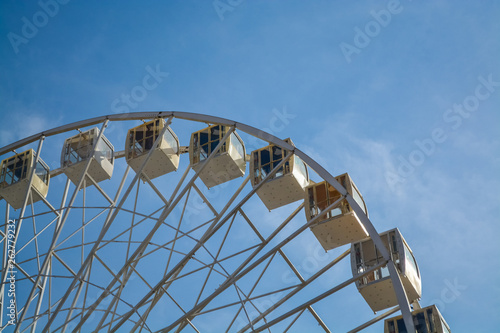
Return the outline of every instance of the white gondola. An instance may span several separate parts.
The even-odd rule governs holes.
[[[29,178],[34,166],[35,172],[32,183],[31,190],[32,198],[33,202],[41,200],[47,196],[50,177],[49,168],[40,157],[35,167],[34,165],[36,153],[31,149],[14,156],[3,160],[0,167],[0,196],[6,200],[14,209],[18,209],[23,206],[29,183]],[[32,203],[29,199],[27,204]]]
[[[356,214],[352,209],[346,199],[343,199],[338,207],[329,211],[316,223],[311,226],[311,230],[326,251],[347,244],[366,238],[368,234],[363,225]],[[308,221],[321,213],[330,205],[341,198],[341,194],[331,185],[325,181],[313,184],[307,187],[306,191],[305,206],[306,217]],[[347,173],[334,177],[357,202],[366,215],[367,213],[366,206],[362,197],[359,191]]]
[[[79,183],[81,175],[84,170],[89,159],[91,159],[90,165],[87,171],[87,175],[89,176],[97,183],[111,178],[114,166],[114,149],[112,145],[103,134],[98,144],[99,128],[95,127],[65,140],[61,156],[61,165],[64,173],[75,185]],[[89,186],[94,184],[87,177],[82,186]],[[96,145],[95,154],[91,155],[95,147]]]
[[[134,171],[139,171],[143,163],[153,146],[155,141],[163,129],[167,125],[164,119],[156,119],[143,124],[129,130],[127,135],[125,152],[127,162]],[[176,171],[179,165],[180,148],[178,138],[169,126],[165,132],[144,168],[143,172],[149,179],[153,179],[171,172]]]
[[[409,302],[412,303],[421,297],[421,279],[419,269],[413,254],[408,245],[397,228],[379,234],[389,253],[399,274]],[[387,266],[383,266],[360,279],[355,282],[359,292],[374,312],[398,305],[396,296]],[[376,248],[371,238],[370,238],[351,244],[351,264],[353,276],[366,272],[366,271],[384,261],[384,259],[380,253]]]
[[[199,177],[208,188],[221,184],[244,175],[246,167],[246,154],[244,144],[242,140],[236,132],[232,132],[216,154],[203,169],[199,175]],[[189,150],[191,166],[195,172],[199,171],[208,157],[217,146],[227,132],[229,128],[223,125],[214,125],[193,133],[192,132]]]
[[[309,184],[309,177],[307,168],[304,162],[296,155],[292,155],[290,159],[264,184],[257,190],[257,194],[264,204],[270,210],[304,199],[305,189]],[[264,178],[286,157],[288,151],[278,146],[272,144],[252,152],[250,166],[250,173],[252,185],[254,187],[261,183]],[[285,139],[286,142],[293,145],[291,139]]]
[[[432,305],[427,307],[413,311],[412,314],[415,329],[417,333],[452,333],[448,325],[435,305]],[[384,333],[408,333],[402,315],[385,320]]]

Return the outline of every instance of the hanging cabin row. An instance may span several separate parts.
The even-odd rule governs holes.
[[[256,193],[269,210],[277,208],[304,199],[306,216],[308,221],[314,218],[318,220],[310,229],[326,251],[351,243],[351,260],[353,276],[362,273],[379,264],[383,259],[378,252],[359,218],[344,198],[336,208],[326,211],[329,206],[343,196],[327,181],[316,183],[310,181],[306,164],[293,153],[287,158],[289,151],[272,144],[254,151],[247,157],[243,141],[235,131],[222,142],[229,128],[222,125],[214,125],[192,133],[189,148],[190,165],[207,187],[213,187],[244,175],[249,157],[251,183],[253,187],[259,186]],[[142,179],[153,179],[177,170],[181,152],[178,138],[163,119],[155,119],[129,130],[126,138],[125,157],[128,165],[138,173],[150,153],[149,161],[144,165],[141,175]],[[65,140],[61,156],[61,166],[65,174],[74,184],[78,184],[88,161],[91,159],[83,186],[89,186],[112,177],[114,162],[114,147],[103,134],[98,142],[99,129],[95,127]],[[36,153],[31,149],[2,161],[0,168],[0,194],[15,210],[23,206],[31,171],[35,168],[32,184],[32,195],[28,204],[41,200],[47,196],[50,177],[49,167],[39,157],[35,166]],[[380,234],[399,272],[411,303],[421,297],[421,284],[419,270],[410,248],[398,230],[394,229]],[[384,267],[372,272],[356,282],[358,289],[373,311],[378,311],[398,304],[387,269]],[[356,201],[366,215],[368,214],[363,197],[347,172],[335,178]],[[205,161],[213,154],[208,164],[204,167]],[[293,146],[291,139],[286,142]],[[151,151],[157,141],[157,147]],[[280,168],[272,172],[281,163]]]

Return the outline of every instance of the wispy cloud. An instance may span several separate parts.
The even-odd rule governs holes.
[[[33,108],[26,106],[18,106],[12,109],[16,111],[10,113],[6,113],[2,120],[9,126],[4,125],[0,130],[0,146],[4,146],[29,136],[57,126],[62,124],[62,118],[58,118],[54,119],[49,116],[45,115],[45,112],[41,112],[38,108],[34,107]]]

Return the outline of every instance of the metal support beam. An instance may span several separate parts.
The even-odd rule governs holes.
[[[360,331],[376,323],[381,320],[382,320],[391,315],[395,313],[400,310],[399,306],[396,306],[388,311],[374,318],[363,324],[348,332],[346,333],[355,333]]]
[[[153,228],[145,238],[143,242],[140,244],[127,262],[120,270],[117,274],[117,277],[112,280],[106,289],[90,308],[74,330],[79,330],[84,323],[102,300],[106,297],[113,285],[117,282],[119,278],[135,260],[139,256],[143,253],[150,240],[166,218],[185,194],[190,186],[195,181],[206,166],[208,161],[214,157],[222,146],[225,141],[229,138],[230,134],[234,131],[234,127],[231,127],[226,133],[215,149],[209,156],[205,162],[178,196],[171,205],[165,207],[157,222]],[[125,322],[135,310],[133,309],[129,316],[121,321],[119,322],[121,323]],[[161,136],[162,136],[167,127],[165,126],[162,131]],[[155,148],[158,143],[158,138],[154,146]],[[146,165],[143,162],[143,167]],[[141,174],[143,169],[141,168]],[[146,158],[145,162],[147,162]]]
[[[60,224],[56,228],[53,239],[46,257],[45,256],[44,262],[40,271],[45,272],[50,262],[51,254],[57,243],[58,238],[69,215],[71,208],[68,207],[65,212]],[[71,207],[76,199],[78,192],[83,184],[92,160],[91,158],[85,163],[85,167],[80,177],[79,183],[78,183],[70,200],[69,205]],[[22,322],[27,312],[33,296],[35,291],[35,285],[31,291],[26,305],[18,323],[17,324],[16,329],[19,329]],[[91,156],[94,156],[97,148],[98,144],[102,138],[105,128],[107,127],[108,121],[105,121],[102,126],[92,151]],[[40,274],[37,278],[37,284],[41,277]]]
[[[230,127],[233,131],[237,128],[242,131],[255,137],[280,146],[285,149],[292,151],[322,177],[341,193],[345,197],[360,219],[382,257],[386,260],[391,279],[405,323],[409,332],[411,333],[415,331],[411,314],[411,310],[409,302],[398,272],[377,232],[368,218],[360,208],[357,203],[337,181],[325,170],[313,160],[299,150],[293,147],[276,137],[252,127],[226,119],[205,115],[182,112],[138,112],[98,117],[58,127],[29,137],[7,146],[0,148],[0,155],[29,143],[39,140],[39,147],[37,153],[36,160],[38,160],[42,143],[45,137],[63,133],[70,130],[95,124],[104,123],[103,130],[109,121],[118,121],[149,118],[169,118],[169,123],[173,118],[189,120],[206,123],[216,123]],[[29,244],[33,245],[33,240],[36,253],[36,257],[28,260],[38,260],[39,271],[27,302],[24,308],[19,311],[20,318],[17,328],[21,328],[21,322],[27,318],[33,318],[33,323],[24,330],[35,330],[39,312],[48,280],[49,298],[48,315],[49,321],[43,331],[50,329],[50,322],[54,321],[56,317],[61,310],[69,295],[78,283],[84,283],[77,279],[89,273],[91,267],[95,252],[101,249],[113,241],[103,241],[103,238],[106,233],[107,229],[100,234],[92,252],[83,263],[81,269],[74,278],[72,285],[61,300],[55,302],[53,306],[51,305],[50,294],[50,288],[52,281],[52,257],[55,253],[55,250],[62,244],[56,244],[59,236],[71,209],[74,208],[72,200],[65,210],[51,210],[58,215],[54,233],[54,237],[50,248],[42,265],[39,263],[44,256],[38,252],[38,236],[52,224],[55,220],[41,230],[36,230],[35,223],[35,211],[32,212],[34,236],[25,246]],[[230,275],[221,287],[228,285],[222,289],[217,289],[215,293],[208,297],[214,297],[219,293],[235,283],[242,277],[254,268],[249,269],[254,263],[250,266],[246,267],[257,255],[262,250],[264,246],[259,246],[254,253],[250,254],[251,259],[245,262],[245,264]],[[104,209],[109,209],[109,214],[105,222],[105,228],[109,227],[120,208],[116,208],[117,198],[112,202],[103,190],[95,183],[93,179],[86,177],[84,172],[72,198],[73,199],[84,181],[88,181],[92,182],[105,198],[111,202],[111,206]],[[133,272],[139,260],[146,256],[143,252],[139,252],[133,254],[123,267],[124,271],[116,275],[122,289],[124,285]],[[157,289],[154,298],[147,300],[144,304],[151,304],[151,310],[154,305],[156,297],[160,297],[175,279],[180,278],[179,275],[184,266],[177,266],[164,276],[170,275],[161,287]],[[32,178],[30,178],[30,183],[17,227],[16,235],[21,228],[21,223],[28,217],[25,217],[25,210],[32,200],[31,195],[31,184]],[[184,323],[191,323],[191,319],[198,315],[203,307],[201,305],[208,299],[205,299],[184,315]],[[5,268],[7,260],[7,252],[5,249],[2,264],[3,269],[1,289],[0,290],[0,299],[3,303],[5,296],[4,287],[7,270]],[[33,317],[28,317],[28,311],[30,303],[38,296],[37,308]],[[214,233],[220,228],[219,224],[222,220],[222,215],[208,228],[207,234]],[[281,248],[274,248],[263,256],[266,258],[277,253],[284,254]],[[120,324],[126,321],[125,316],[117,319],[118,324],[112,329],[116,330]],[[224,260],[216,258],[211,269],[220,264]],[[166,203],[159,190],[152,186],[157,195]],[[53,176],[62,173],[62,168],[51,172]],[[103,327],[109,326],[110,330],[114,320],[114,316],[110,322]],[[85,307],[82,307],[82,324],[86,320],[83,314]],[[157,222],[158,226],[166,223],[159,218]],[[109,294],[109,290],[105,290],[101,296],[105,297]],[[145,248],[150,244],[146,241],[140,244]],[[123,152],[118,152],[116,157],[124,157]],[[117,304],[115,300],[119,298],[120,292],[118,296],[114,295],[113,302]],[[92,308],[85,316],[89,315],[97,308]],[[8,217],[9,204],[7,205],[6,220]],[[208,239],[203,237],[200,241],[201,244]],[[116,306],[114,311],[110,308],[107,313],[116,312]],[[0,328],[2,325],[2,316],[0,313]],[[261,238],[262,244],[269,242]],[[41,198],[47,205],[48,203],[47,199]],[[134,308],[136,310],[140,308],[138,303]],[[83,250],[84,243],[82,238],[81,246]],[[103,323],[107,314],[104,314],[102,321]],[[192,182],[192,184],[196,190],[201,193]],[[302,283],[305,283],[302,278],[298,276]],[[171,251],[174,252],[175,241]],[[51,313],[52,307],[55,307],[55,311]],[[99,135],[99,140],[102,135],[103,129]],[[77,295],[73,303],[79,299]],[[310,308],[311,313],[314,315],[312,308]],[[116,280],[111,286],[116,285]],[[144,324],[139,319],[138,323]],[[145,180],[152,185],[148,179]],[[135,227],[131,226],[130,231]],[[198,248],[202,249],[203,244]],[[85,213],[85,203],[84,205],[84,215]],[[86,224],[82,224],[83,229]],[[419,306],[417,301],[415,306]],[[168,226],[174,229],[174,226]],[[181,186],[180,182],[177,187]],[[186,148],[182,152],[186,152]],[[2,237],[6,238],[6,234]],[[55,248],[51,246],[55,244]],[[293,264],[291,268],[293,271]],[[75,319],[71,318],[70,321]]]
[[[243,269],[264,246],[261,246],[254,251],[253,255],[249,256],[245,262],[238,267],[235,271],[225,282],[203,301],[187,313],[189,315],[180,318],[172,324],[160,331],[167,332],[184,320],[189,316],[195,315],[197,313],[207,305],[218,295],[226,289],[260,264],[265,260],[283,247],[301,233],[312,225],[321,218],[329,211],[336,208],[344,198],[343,196],[329,206],[322,212],[294,232],[265,254],[251,264],[247,268]],[[276,169],[281,166],[279,165],[275,168]],[[285,159],[281,162],[284,163]],[[260,183],[261,184],[265,182],[265,181]]]
[[[328,264],[305,281],[292,291],[270,307],[261,315],[255,318],[252,322],[241,329],[239,332],[240,333],[244,332],[251,327],[249,326],[255,324],[277,308],[289,299],[299,292],[308,285],[310,284],[328,270],[350,254],[350,248],[333,260]]]
[[[101,242],[118,213],[128,197],[135,184],[140,178],[142,171],[152,155],[168,126],[167,124],[162,130],[155,141],[152,148],[148,153],[139,170],[136,174],[119,203],[114,209],[110,209],[108,216],[104,224],[103,228],[94,245],[74,279],[65,294],[60,300],[58,305],[54,313],[49,319],[42,332],[46,332],[49,330],[52,323],[73,289],[76,283],[80,281],[87,270],[93,258],[93,256],[98,249]],[[123,187],[128,172],[130,168],[127,166],[127,171],[124,176],[118,190],[114,202],[116,202]]]
[[[4,246],[2,258],[2,268],[4,271],[6,266],[7,267],[9,266],[5,264],[8,263],[8,243],[7,239],[8,231],[8,221],[10,220],[9,216],[10,210],[10,206],[7,202],[5,214],[5,232],[3,236]],[[2,306],[2,311],[0,311],[0,327],[2,327],[3,323],[3,313],[5,298],[5,294],[3,291],[4,287],[2,283],[2,290],[0,294],[0,303]],[[2,282],[3,280],[3,274],[2,275]],[[5,275],[5,271],[3,272]]]
[[[261,314],[255,319],[250,321],[249,325],[244,328],[247,329],[254,325],[257,321],[263,318],[272,311],[289,298],[306,286],[312,282],[316,277],[320,275],[332,266],[341,259],[348,255],[350,251],[344,252],[338,259],[327,265],[327,269],[324,268],[320,270],[321,274],[316,274],[308,280],[304,280],[304,279],[288,257],[281,248],[278,252],[301,283],[296,290],[297,291],[292,292],[292,295],[288,295],[283,298],[268,309],[266,310],[266,314]],[[325,332],[330,333],[329,329],[323,321],[311,306],[307,308],[309,311],[317,321],[319,325],[323,328]],[[247,222],[262,241],[265,240],[261,234],[242,210],[239,211],[243,215]],[[236,316],[239,314],[236,314],[235,318],[236,320]]]
[[[299,312],[311,305],[340,290],[352,283],[374,271],[384,266],[386,263],[385,261],[358,275],[349,279],[314,298],[302,304],[282,315],[269,322],[268,323],[257,328],[252,332],[260,332],[266,329]]]
[[[21,227],[23,220],[24,215],[30,196],[31,196],[33,180],[36,172],[36,166],[39,160],[42,147],[45,138],[46,137],[42,136],[39,141],[38,147],[36,153],[35,159],[33,162],[32,168],[30,173],[26,192],[23,205],[21,210],[16,228],[15,236],[12,241],[12,245],[9,244],[15,252],[15,247]],[[2,278],[2,284],[0,290],[0,296],[3,297],[4,293],[4,288],[8,272],[8,259],[4,263]],[[24,315],[24,311],[20,318],[17,317],[18,315],[16,308],[16,328],[18,327]],[[27,299],[28,305],[32,298],[34,293]],[[37,289],[38,282],[33,285],[33,290]]]
[[[287,161],[292,157],[292,151],[264,178],[264,180],[250,191],[238,204],[235,208],[220,221],[216,219],[206,232],[200,239],[198,243],[163,279],[157,284],[153,290],[143,297],[143,299],[131,310],[123,317],[125,318],[115,326],[112,331],[114,332],[121,325],[125,322],[126,318],[128,318],[150,298],[153,294],[172,278],[178,275],[190,259],[203,245],[231,216],[235,214],[246,201],[264,184],[266,180],[270,179],[284,164]],[[226,138],[224,137],[217,147],[215,151],[217,151]],[[224,136],[228,136],[229,132]],[[214,152],[208,157],[210,158]],[[206,166],[206,163],[202,166],[202,167]],[[201,172],[201,168],[197,174]]]

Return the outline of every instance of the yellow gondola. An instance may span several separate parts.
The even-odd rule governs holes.
[[[309,177],[306,164],[296,155],[292,155],[276,173],[264,184],[257,190],[257,194],[264,204],[270,210],[304,199],[305,189],[309,184]],[[288,151],[278,146],[272,144],[254,151],[251,153],[250,172],[252,186],[255,187],[287,156]],[[285,139],[286,142],[293,145],[291,139]]]
[[[23,206],[28,187],[30,174],[35,166],[35,172],[32,183],[32,201],[36,202],[47,196],[50,178],[49,168],[40,157],[36,166],[34,165],[36,153],[31,149],[14,156],[3,160],[0,167],[0,196],[4,198],[14,209],[18,209]],[[29,199],[27,204],[32,203]]]
[[[244,144],[242,140],[236,132],[232,132],[229,136],[226,141],[222,143],[221,147],[216,154],[203,169],[199,175],[199,177],[208,188],[221,184],[244,175],[246,167],[246,156]],[[226,133],[229,128],[223,125],[213,125],[199,131],[192,133],[189,151],[191,167],[197,172],[201,169],[209,155],[213,152]]]
[[[329,211],[313,225],[311,226],[311,230],[326,251],[356,241],[366,238],[368,234],[356,213],[352,209],[346,199],[343,199],[338,207]],[[306,217],[308,221],[321,213],[330,205],[341,198],[341,194],[331,185],[325,181],[313,184],[307,187],[306,191],[305,206]],[[335,177],[335,178],[357,202],[363,211],[367,214],[366,206],[362,197],[359,191],[348,174],[346,173]]]
[[[397,228],[379,234],[394,263],[399,274],[409,302],[413,302],[421,297],[421,281],[420,272],[417,263],[411,250],[401,234]],[[398,303],[388,268],[385,266],[376,270],[356,281],[356,287],[371,308],[375,312],[397,305]],[[384,261],[384,259],[380,253],[376,248],[372,239],[367,237],[367,239],[351,244],[351,264],[353,277],[364,272]]]
[[[413,311],[412,314],[414,324],[417,333],[452,333],[448,325],[435,305],[432,305],[427,307]],[[384,333],[407,333],[406,326],[402,317],[402,315],[385,320]]]
[[[129,130],[127,135],[125,152],[127,162],[133,170],[138,171],[152,148],[155,141],[163,129],[167,125],[163,119],[156,119],[133,128]],[[180,149],[179,140],[169,126],[164,133],[157,146],[147,163],[142,172],[150,179],[158,177],[177,170],[179,163]]]
[[[88,169],[87,174],[97,183],[111,178],[114,166],[114,149],[112,145],[103,134],[98,144],[99,128],[95,127],[84,132],[78,134],[65,140],[61,156],[61,166],[66,175],[75,185],[79,183],[81,175],[85,168],[88,160],[91,159],[90,165]],[[81,186],[89,186],[93,184],[87,177],[86,182]],[[95,148],[95,154],[91,155]]]

